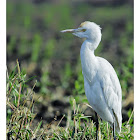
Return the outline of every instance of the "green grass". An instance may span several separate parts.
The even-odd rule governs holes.
[[[32,78],[28,79],[26,79],[26,73],[21,70],[19,66],[19,62],[17,60],[17,64],[14,70],[8,73],[7,74],[7,129],[6,133],[7,135],[7,139],[18,139],[22,140],[24,139],[28,140],[33,139],[39,139],[41,140],[46,139],[57,140],[55,139],[64,140],[70,139],[73,140],[79,140],[83,139],[84,140],[89,139],[94,140],[96,135],[96,131],[95,122],[90,118],[93,116],[85,116],[84,113],[85,108],[89,106],[86,104],[77,104],[76,101],[73,96],[70,98],[70,102],[71,108],[72,109],[68,110],[68,115],[64,114],[62,118],[56,123],[57,118],[53,118],[55,119],[50,124],[46,124],[42,127],[42,120],[40,120],[35,126],[34,121],[34,119],[36,115],[34,112],[34,94],[35,96],[34,89],[34,88],[36,84],[35,82],[34,85],[31,90],[27,88],[29,88],[27,84]],[[122,131],[120,135],[116,134],[118,139],[129,140],[135,139],[134,138],[133,113],[134,112],[130,110],[128,113],[129,119],[128,121],[122,124]],[[108,139],[113,140],[111,127],[106,122],[99,120],[100,126],[100,133],[99,137],[102,139]],[[67,120],[67,123],[65,127],[60,127],[60,125],[62,121],[66,116]]]

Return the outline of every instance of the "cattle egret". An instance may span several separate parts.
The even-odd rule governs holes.
[[[101,40],[101,36],[102,36],[101,32],[101,28],[96,23],[88,21],[84,21],[86,22],[81,23],[79,27],[76,29],[69,29],[61,31],[63,33],[69,32],[76,36],[80,38],[84,38],[86,39],[83,43],[81,47],[80,53],[81,59],[82,71],[84,79],[84,83],[85,93],[89,102],[93,109],[96,113],[95,114],[101,117],[101,118],[109,123],[113,129],[113,134],[114,140],[116,140],[115,132],[116,130],[119,134],[121,132],[122,118],[121,107],[122,109],[122,92],[119,80],[115,71],[112,66],[108,61],[103,58],[95,56],[94,52],[95,50],[98,46]],[[96,127],[96,139],[98,139],[98,133],[99,125],[98,118],[97,116]]]

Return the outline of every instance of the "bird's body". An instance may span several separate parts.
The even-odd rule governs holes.
[[[92,22],[88,21],[84,22],[76,29],[63,30],[62,32],[71,32],[75,35],[81,38],[86,38],[81,47],[81,51],[80,52],[82,69],[84,80],[84,86],[86,95],[89,102],[93,109],[102,119],[106,121],[110,124],[112,128],[114,127],[118,133],[121,131],[122,119],[121,109],[122,96],[120,83],[116,73],[112,66],[108,61],[103,58],[95,56],[94,53],[95,50],[98,46],[101,40],[101,31],[100,27],[96,24]]]
[[[81,58],[82,70],[84,78],[84,86],[86,95],[89,102],[95,112],[104,120],[110,123],[111,126],[113,126],[114,118],[115,120],[115,126],[117,131],[120,132],[121,128],[121,119],[122,121],[121,114],[121,89],[118,78],[111,64],[106,60],[104,58],[98,57],[95,56],[93,51],[88,48],[88,46],[85,47],[85,43],[88,43],[86,42],[88,41],[84,42],[81,48]]]

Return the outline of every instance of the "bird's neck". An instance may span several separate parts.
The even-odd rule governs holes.
[[[84,75],[88,80],[89,82],[92,81],[93,77],[94,77],[95,73],[93,73],[95,71],[93,70],[97,68],[97,60],[94,54],[94,50],[98,47],[95,45],[97,45],[96,43],[86,40],[85,40],[82,45],[81,48],[80,54],[81,58],[82,72],[83,70]],[[90,74],[92,73],[92,74],[92,78]],[[92,69],[93,71],[90,70]]]
[[[98,46],[100,41],[89,40],[85,40],[82,45],[81,48],[81,55],[88,52],[92,52],[93,54],[94,57],[94,52],[95,50]]]

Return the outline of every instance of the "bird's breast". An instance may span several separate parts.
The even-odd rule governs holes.
[[[85,77],[89,82],[90,84],[92,80],[93,83],[94,81],[94,77],[95,77],[98,70],[98,67],[96,58],[93,53],[93,52],[87,49],[86,51],[86,49],[82,52],[81,53],[81,62],[83,74]]]

